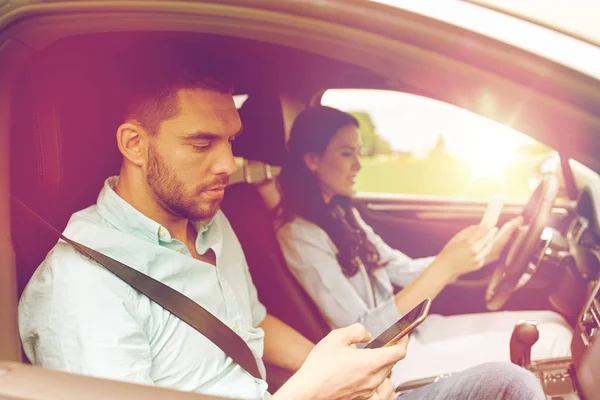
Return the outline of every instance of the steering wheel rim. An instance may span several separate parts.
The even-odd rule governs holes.
[[[499,310],[508,300],[514,292],[520,288],[519,281],[528,272],[532,257],[538,248],[540,237],[549,220],[554,202],[558,193],[558,181],[555,175],[548,175],[543,178],[527,203],[523,211],[524,224],[515,234],[511,243],[503,253],[488,283],[485,300],[488,309],[494,311]]]

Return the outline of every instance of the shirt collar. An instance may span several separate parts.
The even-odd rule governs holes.
[[[169,243],[173,240],[170,233],[167,228],[143,214],[122,198],[113,190],[118,181],[119,176],[112,176],[106,180],[97,200],[97,207],[99,215],[116,228],[124,232],[132,234],[158,244]],[[213,224],[214,218],[210,221],[191,221],[198,234],[196,241],[196,247],[200,250],[203,248],[209,249],[213,235],[209,235],[210,229]]]

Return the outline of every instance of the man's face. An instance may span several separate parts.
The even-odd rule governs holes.
[[[178,92],[181,110],[178,116],[162,122],[157,133],[149,139],[148,159],[145,175],[149,186],[161,206],[170,213],[179,217],[194,220],[204,220],[212,218],[216,212],[223,197],[229,176],[235,172],[236,168],[231,149],[231,142],[241,130],[241,122],[232,95],[203,89],[185,89]]]

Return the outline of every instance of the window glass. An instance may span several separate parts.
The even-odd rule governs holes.
[[[238,94],[233,96],[236,107],[239,110],[247,99],[248,99],[249,96],[246,94]]]
[[[528,199],[542,175],[557,162],[555,151],[531,138],[506,126],[455,106],[425,97],[393,91],[354,89],[330,89],[322,96],[322,104],[350,112],[359,120],[363,143],[362,156],[362,168],[357,181],[357,192],[395,193],[446,196],[468,198],[488,198],[497,193],[503,193],[507,199],[524,200]]]

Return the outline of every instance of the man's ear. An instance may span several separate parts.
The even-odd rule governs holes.
[[[317,153],[313,152],[311,153],[307,153],[303,155],[303,159],[306,166],[312,173],[316,172],[318,168],[320,160],[320,155]]]
[[[149,138],[147,131],[137,124],[132,122],[127,122],[120,125],[117,130],[117,143],[120,151],[124,157],[132,163],[138,166],[142,166],[146,162],[148,143]]]

